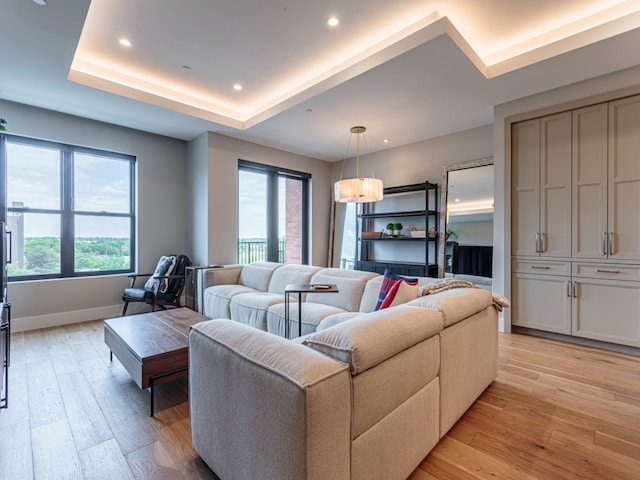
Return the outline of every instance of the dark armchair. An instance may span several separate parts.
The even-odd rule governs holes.
[[[130,287],[125,290],[122,297],[124,303],[122,312],[122,316],[125,316],[129,302],[144,302],[152,306],[152,312],[157,306],[164,310],[168,306],[181,307],[180,299],[184,287],[185,275],[185,268],[191,264],[188,256],[184,255],[168,255],[161,257],[153,274],[134,274],[128,275],[131,279]],[[135,287],[136,280],[143,277],[147,277],[148,279],[143,287]]]

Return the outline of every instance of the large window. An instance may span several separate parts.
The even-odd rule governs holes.
[[[239,204],[239,232],[238,261],[243,264],[258,261],[272,261],[282,263],[308,263],[308,196],[310,175],[305,173],[239,160]]]
[[[11,232],[11,263],[8,267],[9,280],[22,280],[108,274],[133,271],[134,257],[134,157],[126,155],[6,135],[3,139],[0,159],[5,175],[5,197],[8,228]]]

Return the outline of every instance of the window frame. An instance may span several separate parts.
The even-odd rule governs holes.
[[[280,178],[299,180],[302,184],[302,198],[301,202],[302,216],[301,238],[302,242],[301,249],[302,264],[309,264],[309,249],[310,241],[309,237],[310,225],[309,203],[311,174],[290,169],[239,159],[238,164],[238,171],[242,170],[252,172],[264,174],[267,176],[267,261],[278,262],[278,207],[277,203],[278,195],[278,183]]]
[[[55,273],[9,276],[8,282],[103,276],[127,273],[133,273],[136,260],[136,214],[135,207],[136,189],[135,174],[137,158],[133,155],[58,142],[2,133],[0,137],[2,144],[0,150],[0,169],[3,173],[0,177],[2,220],[6,222],[7,213],[49,214],[60,215],[60,273]],[[58,209],[44,208],[15,207],[8,205],[8,154],[7,143],[58,150],[60,155],[60,204]],[[129,186],[128,213],[100,211],[74,210],[73,205],[75,183],[74,174],[74,157],[76,153],[86,154],[121,161],[128,162],[128,176]],[[74,233],[76,217],[129,218],[130,255],[128,268],[112,270],[75,271],[75,237]]]

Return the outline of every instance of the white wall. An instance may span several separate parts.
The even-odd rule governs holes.
[[[494,110],[494,183],[495,187],[494,236],[494,291],[502,292],[509,298],[511,294],[511,244],[510,240],[511,218],[511,201],[510,194],[511,188],[510,127],[511,123],[526,119],[563,111],[640,93],[640,66],[542,93],[497,106]],[[500,324],[501,331],[511,331],[511,310],[506,308]]]
[[[138,228],[137,233],[137,271],[152,272],[159,257],[165,253],[182,252],[191,255],[187,228],[186,167],[187,144],[182,141],[68,115],[0,100],[0,111],[8,123],[8,133],[135,155],[137,184],[136,195]],[[120,315],[122,305],[121,294],[128,282],[126,275],[20,282],[12,282],[9,287],[9,295],[12,306],[12,330],[17,331]]]
[[[493,125],[488,125],[469,130],[390,149],[368,155],[365,159],[361,157],[360,162],[361,171],[368,172],[370,166],[366,163],[371,160],[374,172],[376,177],[382,179],[385,187],[417,183],[428,181],[441,184],[442,166],[461,162],[490,157],[493,151],[492,142]],[[344,218],[345,204],[336,204],[336,225],[335,242],[336,246],[333,258],[333,266],[339,267]],[[344,171],[344,178],[350,178],[355,176],[355,159],[349,159]],[[333,182],[339,180],[343,162],[333,163],[332,170]]]
[[[310,264],[321,266],[327,265],[328,232],[331,201],[331,164],[326,162],[239,140],[209,132],[190,142],[189,149],[189,171],[198,173],[189,175],[189,191],[199,192],[193,196],[194,214],[191,230],[194,240],[194,263],[202,265],[211,264],[225,264],[237,262],[238,223],[238,159],[305,172],[311,174],[310,221]],[[206,158],[203,158],[203,145],[206,145]],[[206,178],[206,187],[199,183]],[[206,201],[206,206],[197,204]]]

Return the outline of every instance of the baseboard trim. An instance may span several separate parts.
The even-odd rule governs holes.
[[[116,317],[120,316],[122,311],[122,304],[106,306],[89,309],[63,312],[38,316],[17,318],[11,318],[11,329],[12,333],[22,332],[44,328],[48,328],[76,323],[94,320]]]

